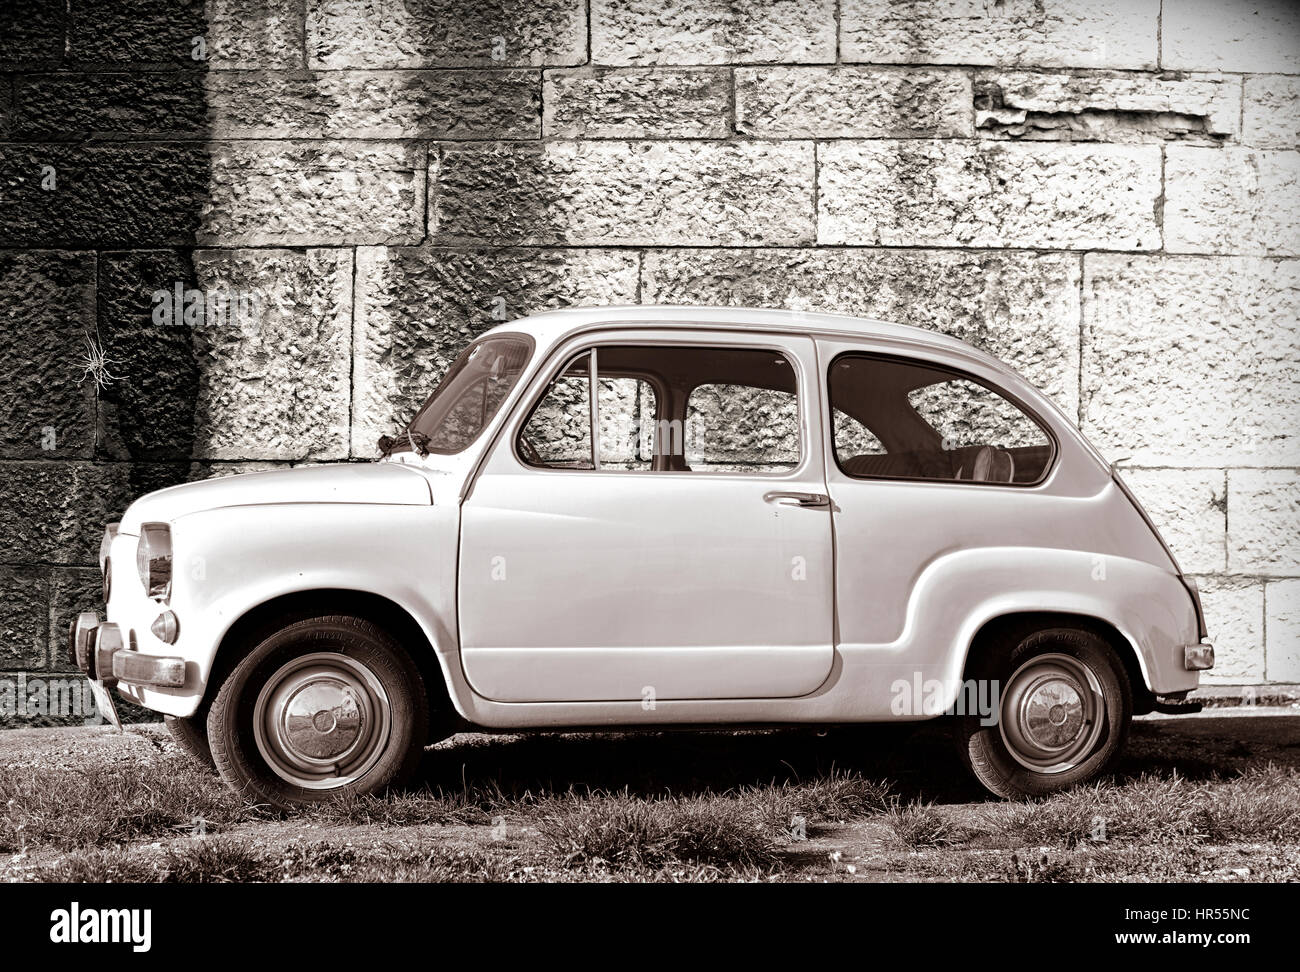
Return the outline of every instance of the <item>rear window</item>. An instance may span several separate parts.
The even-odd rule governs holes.
[[[832,363],[828,381],[836,463],[843,472],[855,478],[884,478],[1020,485],[1032,485],[1043,480],[1055,457],[1055,443],[1043,425],[1015,402],[972,377],[916,363],[853,353],[839,356]]]

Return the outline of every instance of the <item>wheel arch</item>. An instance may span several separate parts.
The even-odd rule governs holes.
[[[1119,659],[1129,683],[1133,698],[1134,714],[1143,714],[1153,711],[1155,698],[1148,686],[1140,655],[1133,643],[1110,621],[1094,615],[1057,611],[1016,611],[998,615],[985,621],[970,640],[963,665],[962,677],[968,679],[972,663],[996,641],[1013,638],[1020,640],[1035,631],[1055,627],[1069,627],[1092,632],[1108,644]]]
[[[404,647],[424,679],[431,706],[431,715],[454,715],[446,680],[435,645],[414,615],[406,608],[385,596],[364,590],[340,588],[320,588],[279,594],[250,607],[227,628],[217,645],[212,670],[206,683],[200,707],[210,701],[217,689],[247,650],[274,631],[296,621],[318,616],[347,614],[372,622],[389,633]]]

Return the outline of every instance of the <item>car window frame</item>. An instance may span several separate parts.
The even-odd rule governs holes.
[[[610,337],[583,335],[587,339],[565,351],[566,342],[553,347],[534,377],[535,386],[519,399],[502,431],[509,436],[504,448],[516,465],[523,470],[547,474],[680,477],[718,477],[743,480],[758,478],[777,481],[800,478],[815,460],[810,447],[814,414],[805,408],[805,395],[811,396],[806,402],[816,408],[820,392],[815,371],[808,371],[792,350],[777,343],[785,334],[764,334],[772,341],[743,343],[734,340],[735,335],[726,331],[707,333],[702,340],[691,340],[698,332],[691,331],[668,338],[636,335],[624,332]],[[784,358],[795,377],[796,428],[798,436],[799,458],[790,468],[776,471],[755,472],[635,469],[552,467],[533,465],[519,453],[518,438],[556,379],[581,357],[596,349],[596,374],[599,382],[599,350],[603,347],[635,347],[639,346],[674,348],[749,350],[779,354]],[[656,379],[644,378],[654,389],[657,401],[665,401],[665,390]],[[787,337],[810,339],[808,335],[792,334]],[[593,454],[599,451],[598,443],[593,439]],[[732,338],[731,342],[718,343],[720,338]]]
[[[1037,410],[999,384],[965,369],[943,362],[875,351],[846,349],[839,351],[828,363],[825,370],[825,409],[827,445],[836,470],[851,481],[911,483],[942,486],[947,485],[1025,489],[1040,489],[1050,480],[1060,460],[1061,444],[1057,434]],[[1007,482],[872,474],[860,475],[849,473],[842,464],[835,440],[834,407],[832,397],[832,372],[837,363],[845,357],[862,358],[914,367],[921,367],[981,386],[1014,406],[1045,434],[1052,451],[1039,477],[1031,482]]]

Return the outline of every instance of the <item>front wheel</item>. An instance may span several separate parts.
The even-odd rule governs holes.
[[[1034,632],[1018,641],[991,645],[973,667],[975,676],[997,686],[996,713],[960,715],[956,725],[959,753],[979,783],[996,795],[1012,799],[1045,795],[1090,780],[1110,767],[1123,749],[1132,717],[1132,693],[1126,674],[1110,645],[1092,632],[1070,628],[1054,628]]]
[[[215,764],[224,780],[252,801],[286,809],[343,794],[374,793],[405,781],[417,768],[428,732],[428,699],[420,673],[400,646],[382,629],[357,617],[331,616],[298,621],[279,630],[254,647],[223,682],[208,712],[208,736]]]

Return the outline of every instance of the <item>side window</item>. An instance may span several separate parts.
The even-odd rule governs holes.
[[[795,468],[800,458],[798,409],[796,393],[737,384],[711,384],[699,385],[690,393],[686,411],[684,445],[686,466],[695,471],[734,472],[775,472]]]
[[[516,452],[524,462],[538,467],[653,472],[775,472],[796,467],[801,455],[799,411],[793,364],[782,354],[764,350],[683,346],[605,346],[576,357],[551,384],[520,431]],[[596,409],[589,393],[595,358]],[[592,425],[599,429],[593,448]]]
[[[836,461],[844,473],[859,478],[892,478],[962,481],[1029,485],[1041,481],[1054,458],[1054,443],[1041,424],[995,390],[968,377],[939,368],[859,354],[845,354],[830,365],[829,384]]]
[[[584,354],[569,365],[552,383],[530,416],[519,437],[519,456],[531,465],[558,468],[593,468],[591,443],[590,365],[590,355]]]

